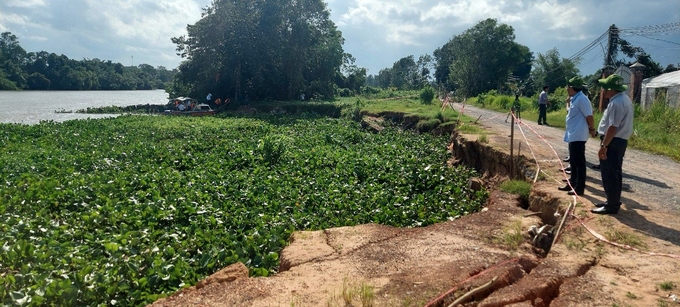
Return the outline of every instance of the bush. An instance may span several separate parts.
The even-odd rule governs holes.
[[[421,90],[420,95],[420,99],[423,104],[431,104],[435,96],[435,89],[430,86],[426,86]]]

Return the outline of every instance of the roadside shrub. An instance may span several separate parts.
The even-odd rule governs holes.
[[[338,90],[338,93],[340,97],[350,97],[354,95],[354,92],[348,88],[342,88]]]
[[[435,96],[435,90],[430,86],[426,86],[421,90],[420,95],[420,99],[423,104],[431,104]]]

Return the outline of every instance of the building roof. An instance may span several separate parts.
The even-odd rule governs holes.
[[[676,71],[667,73],[654,77],[645,79],[641,82],[643,87],[657,88],[664,87],[673,87],[680,86],[680,71]]]

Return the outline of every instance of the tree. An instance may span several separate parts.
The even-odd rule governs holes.
[[[336,83],[339,88],[345,88],[354,93],[359,93],[361,89],[366,83],[366,76],[367,72],[366,68],[358,67],[355,63],[356,59],[349,53],[345,53],[343,60],[343,64],[341,68],[341,73],[339,73],[337,78]]]
[[[311,96],[332,97],[335,79],[343,62],[344,53],[342,48],[343,38],[330,18],[325,3],[320,0],[302,0],[296,1],[272,0],[215,0],[213,5],[205,9],[201,20],[187,27],[188,36],[173,38],[179,55],[187,59],[179,66],[179,78],[175,80],[185,84],[174,84],[173,89],[189,89],[191,96],[210,92],[219,97],[233,97],[237,99],[291,99],[306,91]]]
[[[3,32],[0,36],[0,71],[2,71],[6,79],[14,83],[17,88],[24,88],[26,85],[26,78],[22,69],[22,65],[27,55],[25,50],[20,46],[18,37],[8,32]]]
[[[444,85],[448,84],[460,91],[463,95],[472,96],[494,89],[502,89],[512,72],[526,64],[528,50],[529,49],[515,42],[514,28],[505,24],[498,24],[497,19],[487,19],[480,22],[460,35],[454,37],[443,47],[435,51],[435,58],[442,63],[437,63],[437,69],[449,63],[448,77],[445,71],[441,73],[437,72],[437,82]]]
[[[564,58],[560,58],[560,55],[557,49],[552,49],[543,54],[539,53],[534,63],[531,73],[531,78],[533,81],[532,93],[539,92],[545,84],[550,87],[551,92],[555,90],[558,87],[566,86],[566,82],[567,78],[580,75],[580,71],[577,67],[578,61]]]
[[[628,58],[628,60],[618,59],[614,62],[616,67],[623,65],[628,66],[633,65],[636,60],[638,63],[645,65],[643,72],[643,78],[648,78],[657,76],[663,73],[663,69],[659,63],[652,60],[651,56],[645,52],[643,48],[631,45],[629,42],[621,38],[615,34],[613,43],[614,47],[618,46],[623,54]],[[635,59],[634,61],[630,59]]]

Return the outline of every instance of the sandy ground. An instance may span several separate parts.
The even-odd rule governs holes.
[[[446,306],[475,288],[479,291],[463,302],[465,306],[680,306],[671,295],[680,298],[680,205],[678,194],[680,186],[680,165],[669,159],[629,149],[624,160],[624,179],[623,208],[616,216],[596,216],[588,211],[593,204],[604,201],[599,172],[589,169],[585,196],[576,198],[556,189],[563,184],[560,157],[566,156],[566,144],[562,142],[563,130],[523,122],[515,126],[515,151],[533,161],[528,164],[540,173],[530,198],[530,210],[522,209],[516,196],[497,191],[492,192],[488,206],[480,212],[448,222],[421,228],[400,229],[373,224],[297,233],[292,236],[290,245],[281,254],[281,272],[269,278],[248,278],[246,268],[239,263],[209,277],[197,286],[182,290],[169,298],[158,301],[150,306]],[[510,142],[510,124],[505,122],[505,114],[454,104],[454,108],[478,119],[488,132],[488,146],[499,152],[508,154]],[[561,235],[549,253],[531,246],[527,230],[531,225],[558,224],[572,202],[576,208],[566,221]],[[587,143],[587,160],[595,163],[599,140],[593,139]],[[464,136],[469,140],[479,136]]]

